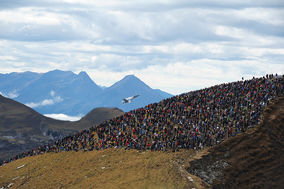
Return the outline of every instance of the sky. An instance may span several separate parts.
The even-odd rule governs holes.
[[[178,94],[226,82],[239,80],[243,77],[248,79],[254,76],[262,76],[269,73],[283,74],[284,70],[284,0],[229,0],[202,0],[157,0],[153,1],[147,0],[40,0],[0,0],[0,73],[19,72],[27,71],[44,72],[56,69],[67,70],[75,72],[86,71],[97,85],[109,86],[129,74],[134,74],[153,88],[158,88],[172,94]]]

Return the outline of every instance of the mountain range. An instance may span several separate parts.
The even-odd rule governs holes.
[[[28,106],[43,114],[64,114],[73,116],[84,115],[96,107],[116,107],[124,111],[128,111],[136,108],[143,107],[148,104],[161,101],[163,99],[171,97],[172,95],[157,89],[153,89],[146,84],[134,75],[129,75],[109,87],[102,87],[96,84],[89,76],[86,72],[80,72],[78,75],[70,71],[55,70],[45,73],[26,72],[18,73],[0,74],[0,93],[5,96],[11,98]],[[125,104],[121,103],[121,99],[138,94],[141,95],[133,103]]]

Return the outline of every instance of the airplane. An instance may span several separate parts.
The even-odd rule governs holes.
[[[134,96],[133,96],[122,99],[122,103],[124,104],[129,103],[131,103],[133,99],[137,98],[137,97],[141,95],[136,95]]]

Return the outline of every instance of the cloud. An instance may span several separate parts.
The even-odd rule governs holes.
[[[0,11],[0,24],[1,28],[0,34],[0,38],[5,39],[20,41],[37,41],[60,40],[64,41],[69,40],[90,39],[95,36],[92,31],[88,30],[84,30],[80,22],[72,17],[72,15],[68,15],[60,13],[54,13],[47,10],[38,9],[30,8],[20,8],[16,11],[7,10]]]
[[[55,97],[55,91],[51,90],[50,92],[50,96],[53,97]]]
[[[17,97],[20,95],[15,91],[13,91],[7,94],[8,99],[9,98],[13,98],[12,99]]]
[[[18,97],[20,95],[15,91],[11,91],[13,92],[6,93],[8,94],[0,92],[0,96],[1,95],[5,97],[13,99],[14,98]]]
[[[274,8],[268,8],[268,5],[276,5],[277,1],[268,3],[237,3],[239,2],[227,3],[223,2],[224,6],[216,1],[205,1],[205,3],[188,3],[184,1],[175,2],[171,1],[154,3],[147,3],[139,1],[126,3],[122,1],[108,1],[108,3],[95,3],[76,1],[71,1],[64,2],[69,8],[63,7],[62,4],[55,1],[49,1],[49,3],[54,3],[53,7],[45,6],[48,1],[44,1],[40,7],[38,3],[31,1],[25,6],[19,7],[15,10],[7,9],[0,11],[0,25],[2,29],[0,35],[2,39],[33,41],[59,40],[63,41],[68,40],[91,40],[101,44],[122,44],[151,43],[180,40],[184,40],[193,42],[208,41],[224,41],[233,40],[228,36],[219,36],[214,33],[215,26],[219,24],[239,27],[259,33],[279,36],[284,34],[278,24],[283,24],[280,18],[283,17],[283,10]],[[144,7],[145,12],[136,10],[137,3]],[[215,4],[215,7],[225,8],[229,6],[229,9],[221,10],[212,8],[211,4]],[[230,9],[237,5],[243,5],[245,9]],[[154,6],[158,11],[146,11]],[[33,3],[36,6],[27,6]],[[163,6],[169,7],[166,11]],[[278,1],[278,6],[282,4]]]
[[[284,74],[284,63],[271,64],[263,60],[226,60],[204,59],[197,59],[195,60],[179,62],[172,62],[166,65],[153,65],[143,69],[120,72],[119,73],[106,70],[94,70],[88,73],[95,79],[96,83],[103,83],[108,86],[121,79],[126,75],[130,74],[134,74],[144,81],[147,84],[153,88],[158,88],[173,94],[178,94],[207,87],[226,82],[231,82],[241,80],[241,78],[250,79],[255,76],[260,77],[270,73],[277,73]]]
[[[221,60],[203,59],[201,60],[195,60],[187,62],[179,62],[171,64],[165,67],[160,66],[156,66],[150,67],[142,71],[138,76],[148,83],[152,86],[157,88],[158,86],[164,90],[169,92],[173,94],[178,94],[207,87],[226,82],[231,82],[241,80],[241,77],[248,79],[252,78],[254,76],[260,77],[268,73],[279,73],[279,70],[284,70],[284,64],[271,65],[264,62],[257,61],[253,60],[245,60],[241,61],[235,60]]]
[[[43,106],[47,106],[55,104],[64,101],[62,100],[64,99],[59,96],[51,96],[54,98],[49,99],[45,99],[39,102],[32,102],[24,104],[32,108],[35,108]]]
[[[45,114],[43,115],[54,119],[68,121],[77,121],[81,119],[83,117],[81,116],[71,116],[64,114]]]
[[[38,7],[63,7],[67,9],[74,7],[84,8],[89,7],[89,8],[95,6],[104,9],[108,9],[117,10],[125,9],[129,11],[165,11],[171,9],[178,9],[186,7],[204,8],[223,9],[240,9],[250,7],[269,7],[278,8],[284,6],[283,1],[279,0],[272,0],[268,1],[264,0],[252,1],[245,1],[233,0],[229,1],[223,0],[203,0],[205,1],[193,0],[190,1],[186,0],[158,0],[154,1],[134,0],[130,1],[120,0],[104,0],[106,1],[95,0],[91,1],[87,0],[43,0],[39,1],[33,0],[24,0],[26,1],[18,0],[11,1],[1,1],[1,9],[12,9],[22,7],[31,7],[29,6]]]
[[[239,1],[211,0],[203,1],[191,0],[163,0],[151,1],[135,0],[131,1],[119,0],[92,1],[84,0],[44,0],[40,1],[30,0],[22,1],[0,1],[0,67],[2,72],[26,71],[45,72],[56,69],[69,70],[76,72],[87,71],[98,84],[108,86],[129,73],[138,75],[153,87],[163,89],[175,94],[203,87],[215,83],[230,81],[245,76],[252,76],[260,73],[281,72],[284,59],[284,3],[280,0]],[[44,101],[32,105],[48,104],[52,103],[53,98],[48,98]],[[187,75],[181,71],[182,76],[176,74],[178,68],[186,71]],[[222,77],[216,76],[208,79],[206,75],[222,74]],[[235,72],[229,68],[235,68]],[[225,70],[229,70],[228,75]],[[197,79],[192,79],[193,75]]]

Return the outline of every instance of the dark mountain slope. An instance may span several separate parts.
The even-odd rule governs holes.
[[[7,158],[19,153],[29,150],[40,145],[42,145],[67,135],[72,134],[83,129],[85,129],[122,114],[122,111],[117,109],[109,109],[107,108],[95,109],[86,116],[79,121],[74,122],[64,121],[55,120],[44,116],[40,114],[32,109],[22,104],[10,99],[4,97],[0,95],[0,161]]]
[[[80,124],[78,125],[97,125],[101,123],[106,120],[122,115],[123,115],[124,112],[121,110],[117,108],[95,108],[80,120],[77,122],[75,122]],[[81,129],[85,129],[87,128],[83,128]]]
[[[49,125],[57,126],[66,124],[68,122],[59,121],[55,120],[45,117],[34,111],[30,108],[17,102],[4,97],[0,96],[0,148],[1,154],[0,159],[5,158],[18,153],[32,148],[49,140],[53,138],[51,133],[49,137]],[[58,135],[54,133],[53,136]]]
[[[266,110],[261,124],[245,133],[238,135],[211,149],[209,154],[205,156],[200,160],[196,160],[190,163],[189,172],[197,175],[212,185],[213,188],[279,188],[284,188],[284,137],[284,96],[271,104]]]

